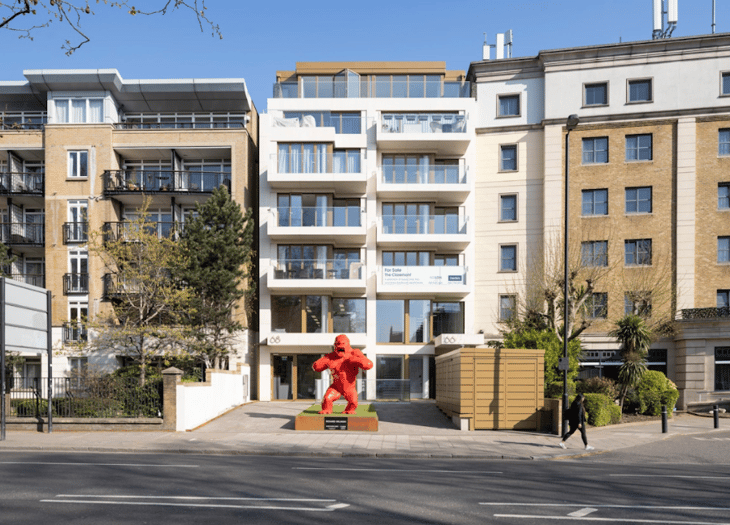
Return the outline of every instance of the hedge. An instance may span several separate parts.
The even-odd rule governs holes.
[[[621,418],[621,414],[620,407],[614,403],[614,401],[604,394],[590,393],[585,394],[585,407],[588,418],[588,424],[598,427],[610,424],[615,424],[619,422]]]

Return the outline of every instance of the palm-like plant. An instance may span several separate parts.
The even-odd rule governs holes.
[[[636,315],[628,315],[616,322],[616,328],[609,332],[610,336],[617,338],[621,345],[621,354],[622,364],[619,370],[619,381],[621,385],[620,400],[621,408],[623,412],[624,401],[629,389],[638,383],[646,370],[646,360],[651,342],[651,331],[647,326],[643,318]]]

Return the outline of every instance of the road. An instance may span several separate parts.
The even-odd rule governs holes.
[[[0,452],[0,524],[48,521],[79,524],[177,523],[318,524],[326,523],[429,524],[539,524],[555,522],[590,523],[637,523],[713,525],[730,523],[730,503],[727,489],[730,479],[730,431],[676,438],[645,447],[563,461],[490,461],[443,459],[399,459],[238,456],[97,454]],[[686,452],[693,461],[677,461],[676,451]]]

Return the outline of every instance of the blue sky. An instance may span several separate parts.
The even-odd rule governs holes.
[[[541,50],[651,39],[652,27],[652,0],[617,0],[588,2],[584,0],[438,0],[307,1],[207,0],[209,17],[219,24],[224,39],[211,37],[210,32],[201,33],[191,12],[180,12],[162,17],[130,16],[90,1],[96,15],[84,18],[82,26],[92,40],[69,58],[60,48],[64,41],[76,37],[66,25],[58,23],[36,32],[34,40],[18,39],[16,34],[0,30],[2,80],[24,80],[23,69],[81,69],[116,68],[124,79],[153,78],[244,78],[259,113],[265,111],[277,70],[294,70],[296,61],[445,61],[448,69],[467,70],[471,61],[481,60],[484,31],[493,45],[496,33],[514,30],[513,56],[534,56]],[[711,34],[712,0],[679,0],[679,23],[672,36]],[[730,0],[717,0],[716,32],[730,32]],[[137,0],[138,7],[159,5],[163,0]]]

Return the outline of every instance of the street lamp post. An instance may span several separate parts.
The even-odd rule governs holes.
[[[564,192],[564,301],[563,360],[561,368],[563,369],[563,408],[562,431],[563,436],[568,430],[568,424],[567,415],[569,408],[568,383],[568,370],[569,366],[568,347],[568,336],[569,286],[569,163],[569,139],[570,131],[577,127],[579,120],[578,115],[572,114],[567,119],[566,124],[565,147],[565,169]]]

